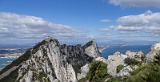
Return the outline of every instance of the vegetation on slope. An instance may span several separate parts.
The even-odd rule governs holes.
[[[160,73],[160,55],[157,54],[155,57],[155,60],[152,62],[147,63],[134,71],[130,73],[131,75],[127,78],[126,82],[160,82],[160,77],[159,79]]]
[[[108,82],[124,82],[122,77],[111,77],[111,78],[106,81]]]
[[[33,75],[34,78],[31,80],[35,81],[46,82],[50,82],[50,80],[48,78],[46,73],[42,71],[43,72],[36,73],[38,72],[34,72]]]
[[[117,77],[112,77],[106,82],[160,82],[160,77],[159,79],[160,73],[160,54],[157,54],[155,57],[154,61],[152,62],[144,63],[141,65],[141,62],[138,61],[134,59],[128,58],[125,59],[125,63],[129,65],[139,65],[140,67],[137,69],[131,72],[129,76]],[[117,67],[117,72],[121,70],[121,69],[124,67],[120,65],[118,66]]]
[[[25,61],[30,58],[31,54],[34,53],[32,54],[36,53],[40,46],[46,43],[46,42],[44,39],[43,41],[34,46],[33,49],[31,48],[27,50],[24,54],[17,59],[12,62],[12,63],[8,65],[3,69],[0,71],[0,75],[8,70],[14,66],[18,66],[20,64],[24,61]],[[31,53],[31,51],[32,51],[32,52]]]
[[[124,62],[128,65],[139,65],[140,67],[141,63],[141,62],[133,58],[125,58]]]
[[[107,74],[109,78],[109,75],[107,73],[107,64],[104,63],[100,61],[93,61],[90,65],[90,69],[88,73],[87,74],[86,78],[81,79],[79,82],[84,82],[88,80],[90,81],[88,82],[103,82],[105,77],[107,77]]]
[[[40,46],[45,44],[47,42],[44,40],[41,42],[40,42],[33,47],[32,53],[34,54],[38,51]]]
[[[24,54],[17,59],[12,62],[12,63],[8,65],[3,69],[0,71],[0,76],[2,74],[13,67],[16,66],[20,65],[21,63],[27,60],[31,57],[31,54],[36,53],[40,46],[46,43],[46,42],[44,39],[43,41],[34,46],[33,49],[31,48],[27,50]],[[18,73],[18,70],[13,70],[15,71],[11,72],[11,74],[9,76],[5,77],[2,79],[0,81],[1,82],[1,81],[4,82],[3,80],[5,80],[5,82],[8,82],[6,81],[11,82],[15,82],[12,80],[16,80],[17,77],[16,77]],[[20,67],[16,68],[18,69]]]
[[[83,46],[84,49],[90,46],[91,44],[92,46],[93,41],[90,41]]]
[[[118,74],[124,67],[122,64],[121,64],[122,65],[118,65],[116,70]]]
[[[0,82],[16,82],[16,78],[18,77],[18,69],[17,69],[13,71],[12,71],[9,76],[7,76],[1,79]]]

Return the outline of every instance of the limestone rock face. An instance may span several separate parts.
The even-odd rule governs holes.
[[[151,51],[146,55],[146,60],[149,61],[153,61],[155,55],[160,53],[160,43],[158,43],[156,44],[151,47]]]
[[[89,70],[89,68],[88,64],[94,59],[101,56],[101,55],[99,52],[98,47],[95,41],[91,41],[85,45],[84,46],[78,45],[74,46],[60,45],[58,41],[59,40],[48,38],[39,43],[38,44],[28,51],[29,57],[24,61],[17,65],[16,72],[15,69],[11,70],[10,70],[11,68],[4,68],[0,74],[0,82],[7,78],[10,79],[10,74],[13,73],[17,74],[16,77],[12,78],[14,81],[23,82],[76,82],[80,79],[86,76],[86,74]],[[1,76],[7,72],[8,71],[5,69],[8,69],[9,71],[12,71],[6,75],[5,76],[7,77]],[[16,60],[16,61],[20,61],[20,58]],[[14,65],[14,63],[13,62],[10,66]]]
[[[142,57],[145,55],[140,51],[141,52],[134,52],[128,51],[124,54],[119,53],[121,52],[115,52],[114,55],[109,55],[107,61],[108,67],[107,65],[108,70],[108,74],[109,74],[113,76],[122,76],[130,74],[128,73],[131,72],[133,70],[129,65],[128,67],[126,63],[125,65],[125,58],[131,58],[135,59],[139,61],[142,61]],[[117,66],[120,66],[118,65],[123,65],[124,67],[118,74],[117,72]]]
[[[89,55],[91,57],[96,58],[100,56],[101,56],[101,55],[98,48],[96,43],[95,40],[93,40],[89,42],[84,46],[85,48],[85,53]],[[88,46],[89,45],[91,46]]]
[[[81,68],[81,73],[78,73],[77,75],[77,79],[80,80],[81,78],[85,78],[89,70],[89,64],[87,64],[82,67]]]
[[[120,54],[120,52],[115,52],[115,54],[113,55],[108,56],[107,62],[108,64],[107,68],[108,70],[108,74],[113,75],[111,76],[116,76],[117,75],[117,71],[116,70],[118,65],[124,65],[124,59],[127,58],[127,55]]]
[[[130,72],[134,70],[129,66],[127,66],[123,68],[117,75],[118,76],[120,76],[129,75],[129,71]]]
[[[102,61],[102,62],[107,64],[107,60],[103,57],[99,57],[95,58],[95,61]]]
[[[138,60],[139,61],[143,61],[142,58],[143,56],[144,58],[144,53],[140,51],[141,52],[134,52],[128,51],[124,54],[127,55],[128,58],[132,58]]]

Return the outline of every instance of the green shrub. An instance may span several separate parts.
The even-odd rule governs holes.
[[[147,65],[143,67],[141,67],[136,70],[132,72],[131,73],[131,77],[130,75],[126,81],[127,82],[160,82],[160,77],[159,79],[160,73],[160,66],[150,65],[152,64],[148,65]]]
[[[118,65],[116,70],[118,74],[120,71],[121,70],[125,67],[122,65],[122,64],[120,65]]]
[[[142,61],[144,62],[145,60],[145,55],[143,53],[141,56]]]
[[[95,61],[90,64],[90,69],[88,73],[87,74],[87,79],[91,82],[101,82],[103,78],[107,75],[107,64],[104,63],[100,61]]]
[[[157,54],[154,58],[155,58],[153,62],[155,64],[160,65],[160,55]]]
[[[141,62],[135,59],[131,58],[125,58],[125,60],[124,60],[126,64],[131,65],[136,65],[140,64],[141,66]]]
[[[160,73],[160,55],[156,55],[155,58],[155,60],[153,62],[147,63],[134,71],[130,73],[132,75],[128,77],[126,81],[127,82],[160,82],[160,77],[159,79]]]
[[[106,82],[123,82],[123,81],[122,77],[114,77],[110,79]]]

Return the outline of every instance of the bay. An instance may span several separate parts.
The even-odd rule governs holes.
[[[16,59],[14,58],[0,58],[0,70],[9,64],[14,60]]]

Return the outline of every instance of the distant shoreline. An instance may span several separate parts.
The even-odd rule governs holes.
[[[17,58],[22,55],[19,54],[17,55],[0,55],[0,58]]]
[[[1,58],[19,58],[17,57],[0,57]]]

